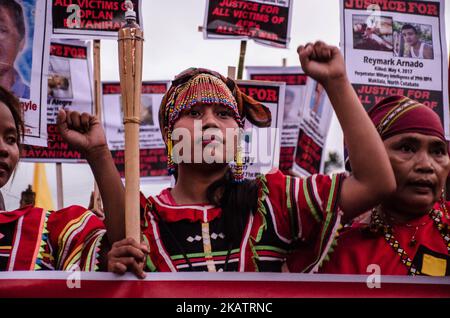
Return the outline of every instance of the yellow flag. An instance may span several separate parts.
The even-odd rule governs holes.
[[[45,167],[45,163],[35,163],[34,171],[33,184],[33,190],[36,194],[36,201],[35,206],[42,208],[46,210],[54,210],[54,207],[50,189],[47,180]]]

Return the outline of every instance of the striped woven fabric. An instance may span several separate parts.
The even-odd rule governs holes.
[[[335,234],[340,223],[340,213],[337,206],[337,200],[343,175],[328,176],[316,175],[303,179],[286,176],[279,171],[259,178],[259,190],[258,208],[246,221],[240,244],[229,245],[224,228],[224,219],[220,208],[208,204],[188,205],[177,205],[171,196],[170,189],[163,190],[160,195],[146,198],[141,194],[141,221],[144,238],[150,247],[150,253],[147,259],[147,271],[206,271],[210,272],[229,271],[242,271],[281,272],[288,256],[297,248],[301,247],[305,252],[300,271],[309,272],[316,271],[326,255],[334,240]]]
[[[30,206],[19,210],[0,213],[0,232],[5,236],[0,239],[0,270],[66,270],[77,266],[82,270],[89,271],[98,270],[98,255],[102,239],[106,231],[102,221],[91,212],[79,206],[72,206],[59,211],[52,212]]]

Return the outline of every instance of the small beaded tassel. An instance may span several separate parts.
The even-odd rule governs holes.
[[[168,150],[167,159],[168,173],[169,175],[173,175],[175,172],[175,165],[172,158],[172,153],[173,147],[171,133],[169,130],[167,141],[167,152]]]
[[[446,190],[442,189],[440,200],[440,206],[444,215],[446,219],[449,219],[449,214],[446,205],[445,191]]]
[[[239,143],[235,157],[235,163],[233,167],[233,179],[234,183],[242,183],[244,180],[244,171],[242,153],[242,149],[239,142],[237,143]]]

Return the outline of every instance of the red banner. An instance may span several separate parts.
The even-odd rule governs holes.
[[[433,277],[381,276],[379,288],[375,288],[366,282],[368,276],[360,275],[341,275],[274,273],[147,273],[146,280],[139,280],[130,274],[120,277],[110,273],[74,272],[70,273],[62,272],[5,272],[0,274],[0,297],[5,298],[20,297],[45,298],[49,297],[68,298],[78,297],[83,298],[120,298],[124,297],[169,298],[296,298],[335,297],[339,298],[394,297],[423,298],[450,297],[450,279]]]

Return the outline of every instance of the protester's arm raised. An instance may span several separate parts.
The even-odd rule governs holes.
[[[125,236],[125,219],[124,215],[125,207],[125,191],[119,174],[114,164],[113,159],[107,145],[105,135],[100,122],[96,117],[86,113],[81,114],[75,111],[65,110],[61,109],[58,114],[58,125],[62,138],[74,148],[78,150],[84,154],[91,168],[100,191],[101,196],[103,201],[108,240],[111,244],[124,238]]]
[[[352,175],[343,181],[339,201],[340,206],[343,210],[345,219],[350,219],[378,204],[395,190],[396,186],[395,178],[384,145],[375,128],[359,100],[347,77],[344,60],[338,48],[333,46],[329,46],[322,42],[298,47],[299,58],[305,73],[319,82],[324,86],[334,109],[343,131],[352,169]]]

